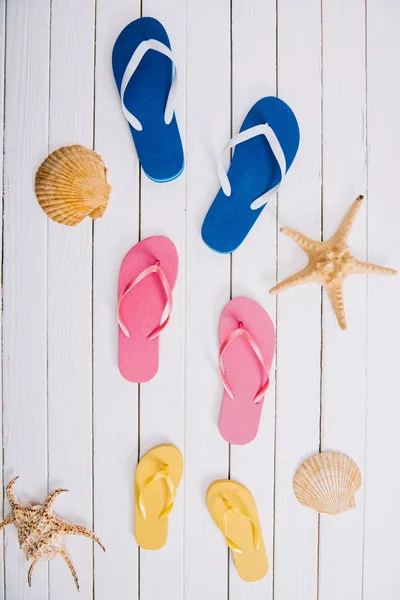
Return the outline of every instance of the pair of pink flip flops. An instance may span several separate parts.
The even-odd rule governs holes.
[[[166,237],[154,236],[137,243],[126,255],[121,265],[118,282],[119,368],[123,377],[131,382],[142,383],[151,380],[157,372],[159,348],[158,337],[169,321],[172,308],[172,291],[176,281],[178,268],[178,256],[174,244]],[[275,333],[273,323],[264,309],[252,299],[239,297],[230,301],[225,307],[221,315],[219,331],[220,344],[219,361],[219,372],[225,389],[222,404],[219,425],[220,433],[226,441],[235,444],[246,444],[254,439],[258,430],[264,398],[269,384],[269,376],[275,349]],[[166,308],[168,313],[163,317]]]

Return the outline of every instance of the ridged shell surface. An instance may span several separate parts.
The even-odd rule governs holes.
[[[355,494],[361,487],[361,473],[355,462],[345,454],[332,452],[323,452],[311,456],[302,463],[296,473],[293,480],[293,488],[297,499],[302,505],[310,507],[321,513],[335,515],[355,507]]]
[[[86,216],[96,219],[103,216],[111,191],[111,187],[107,182],[104,162],[100,155],[91,150],[79,145],[63,147],[50,154],[40,166],[36,174],[35,183],[35,192],[40,206],[50,218],[59,223],[71,226],[78,224]]]

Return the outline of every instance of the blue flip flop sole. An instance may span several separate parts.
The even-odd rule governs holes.
[[[165,109],[173,77],[173,65],[168,57],[154,50],[148,50],[141,61],[126,87],[124,97],[125,107],[141,122],[142,130],[138,131],[129,125],[139,159],[144,171],[149,178],[157,182],[166,182],[177,178],[184,170],[184,157],[182,143],[175,115],[170,123],[166,124],[164,118]],[[154,39],[171,48],[168,36],[162,24],[154,18],[144,17],[132,22],[123,29],[115,43],[112,55],[112,66],[117,87],[120,94],[122,81],[126,68],[137,47],[145,40]]]
[[[235,148],[228,175],[231,186],[231,195],[226,197],[221,187],[208,212],[202,225],[202,239],[213,250],[220,253],[231,253],[244,241],[266,204],[253,210],[251,206],[255,200],[275,187],[280,182],[281,172],[278,163],[268,142],[264,135],[259,135],[239,144]],[[290,168],[298,149],[300,137],[299,128],[295,115],[288,105],[277,97],[267,97],[261,99],[251,108],[242,125],[241,132],[257,125],[268,123],[278,139],[286,159],[286,171]]]

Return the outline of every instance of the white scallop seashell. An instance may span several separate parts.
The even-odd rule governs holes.
[[[293,479],[293,488],[297,499],[302,505],[310,507],[321,513],[332,515],[339,514],[355,507],[355,494],[361,487],[362,482],[360,470],[354,461],[343,453],[323,452],[314,455],[305,460],[300,466]]]

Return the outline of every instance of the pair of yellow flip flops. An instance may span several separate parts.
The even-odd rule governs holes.
[[[168,517],[174,505],[176,492],[181,480],[183,471],[183,459],[179,449],[172,445],[161,445],[151,450],[142,458],[137,467],[135,481],[135,539],[140,547],[151,550],[159,549],[166,543],[168,535]],[[253,496],[247,488],[233,480],[217,480],[210,485],[207,492],[207,503],[209,511],[215,522],[222,532],[227,544],[232,551],[239,576],[246,581],[256,581],[263,578],[268,573],[268,562],[257,509]]]

